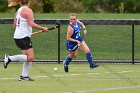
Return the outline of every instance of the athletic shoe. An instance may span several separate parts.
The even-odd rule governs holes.
[[[92,69],[99,67],[99,65],[95,65],[97,64],[94,65],[89,67]]]
[[[6,53],[3,61],[3,65],[5,69],[6,69],[8,65],[11,61],[9,59],[9,55],[6,55]]]
[[[26,77],[20,76],[19,81],[35,81],[32,79],[28,76]]]
[[[64,65],[64,71],[67,72],[68,72],[68,68],[69,69],[67,65]]]

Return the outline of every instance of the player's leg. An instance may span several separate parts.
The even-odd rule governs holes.
[[[5,55],[5,57],[3,63],[5,70],[7,68],[8,64],[12,61],[16,61],[27,62],[28,60],[27,56],[29,56],[27,54],[23,53],[24,54],[12,55],[14,56]],[[30,38],[28,37],[24,37],[26,38],[19,39],[15,39],[15,42],[18,48],[20,48],[22,50],[26,50],[30,48],[32,48],[32,44]]]
[[[68,66],[70,62],[70,61],[73,59],[69,57],[71,56],[67,55],[65,60],[63,61],[64,67],[64,71],[67,72],[68,72],[68,68],[69,70]]]
[[[73,43],[71,43],[67,41],[66,43],[66,47],[68,52],[68,55],[67,55],[65,60],[63,61],[64,67],[64,71],[67,72],[68,72],[68,66],[72,59],[73,58],[74,58],[77,53],[78,49],[78,48],[77,44]]]
[[[27,60],[27,55],[22,54],[10,56],[5,54],[5,57],[3,63],[5,70],[7,68],[8,64],[12,61],[21,61],[26,62]]]
[[[66,56],[66,58],[63,63],[64,65],[64,71],[67,72],[68,72],[68,68],[69,70],[68,66],[71,61],[75,56],[77,53],[78,49],[74,51],[69,51],[68,54],[70,54]]]
[[[32,64],[32,62],[34,58],[34,53],[33,48],[31,48],[27,50],[22,50],[22,53],[28,56],[27,62],[24,62],[21,76],[20,76],[19,80],[22,80],[33,81],[28,75],[29,70]]]
[[[89,63],[90,67],[91,68],[95,68],[99,66],[100,65],[96,65],[93,61],[92,54],[89,48],[85,42],[82,42],[80,46],[80,49],[84,51],[86,53],[86,57]]]
[[[65,61],[64,60],[64,65],[69,65],[70,61],[74,58],[76,53],[78,52],[74,51],[72,52],[68,52],[69,55],[67,55]]]
[[[34,51],[33,51],[31,39],[28,37],[26,37],[22,39],[15,39],[15,42],[19,49],[20,47],[22,54],[10,56],[6,56],[3,63],[4,63],[4,68],[7,68],[8,64],[12,61],[20,61],[25,62],[23,66],[22,75],[21,77],[20,75],[20,80],[27,80],[31,81],[31,80],[28,76],[28,72],[30,67],[31,67],[32,62],[34,58]],[[5,60],[6,59],[8,60]]]

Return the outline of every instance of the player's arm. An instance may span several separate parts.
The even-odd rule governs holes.
[[[16,18],[17,12],[15,14],[13,25],[14,29],[16,29],[16,22],[17,22]]]
[[[83,30],[83,35],[84,37],[87,33],[87,31],[85,25],[82,23],[84,22],[82,22],[78,20],[78,21],[80,24]]]
[[[34,22],[33,11],[31,9],[27,8],[26,7],[23,11],[23,16],[28,20],[28,24],[34,28],[40,30],[42,30],[48,32],[47,28],[45,27],[40,26],[38,25]]]
[[[74,31],[72,28],[73,27],[68,26],[67,33],[67,40],[68,40],[72,42],[77,42],[78,44],[79,47],[80,45],[80,41],[76,40],[72,38],[71,37]]]
[[[16,17],[14,17],[14,21],[13,26],[15,30],[16,27]]]

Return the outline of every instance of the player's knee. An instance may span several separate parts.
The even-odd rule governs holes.
[[[75,54],[69,56],[70,58],[74,58],[75,56]]]
[[[34,59],[34,57],[32,56],[28,56],[28,62],[32,62]]]
[[[89,48],[84,51],[87,53],[91,52],[90,51],[90,49]]]

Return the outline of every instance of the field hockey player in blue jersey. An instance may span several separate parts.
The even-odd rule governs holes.
[[[92,54],[89,48],[83,38],[86,34],[87,32],[85,25],[80,21],[77,19],[77,14],[75,13],[71,13],[70,16],[70,23],[68,24],[67,33],[66,39],[67,39],[66,43],[66,47],[68,52],[68,55],[67,55],[65,60],[63,61],[64,67],[64,71],[67,72],[69,71],[69,67],[68,66],[69,64],[76,55],[79,49],[85,52],[87,60],[88,60],[89,66],[91,69],[98,68],[96,67],[100,66],[94,63],[92,58]],[[80,30],[83,29],[83,37],[80,36]]]

